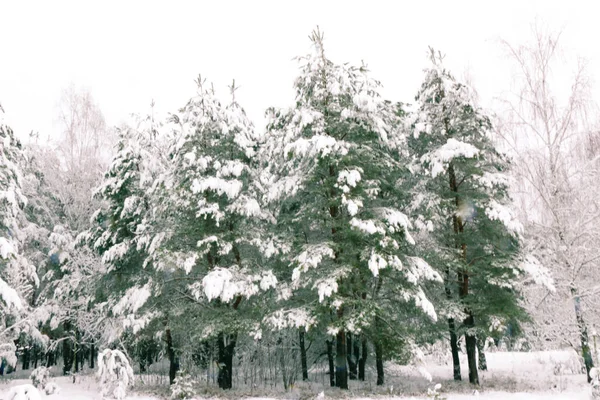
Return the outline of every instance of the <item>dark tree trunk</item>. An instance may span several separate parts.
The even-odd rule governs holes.
[[[358,371],[359,349],[359,342],[356,336],[348,332],[347,335],[347,356],[349,376],[349,380],[356,380],[358,376]]]
[[[477,363],[477,340],[475,335],[471,335],[467,333],[465,334],[467,355],[469,370],[469,382],[472,384],[479,385],[479,381]],[[473,328],[474,324],[474,319],[472,314],[468,314],[470,315],[465,319],[465,325],[467,329]]]
[[[594,367],[593,360],[590,348],[589,342],[589,338],[586,325],[582,313],[580,303],[580,298],[575,288],[571,288],[571,293],[573,296],[576,319],[579,330],[580,335],[581,347],[582,354],[586,370],[588,384],[592,381],[590,374],[590,370]]]
[[[362,335],[361,340],[361,356],[358,363],[358,376],[359,380],[364,381],[365,379],[365,372],[366,362],[368,354],[368,348],[367,339],[365,335]]]
[[[455,381],[461,381],[461,370],[459,354],[458,339],[456,332],[455,326],[455,322],[453,318],[449,318],[448,322],[450,334],[450,341],[451,349],[453,364],[453,376]]]
[[[29,369],[30,361],[30,351],[29,347],[25,347],[23,350],[22,370],[27,370]]]
[[[76,339],[74,345],[73,351],[74,365],[74,371],[75,373],[79,372],[80,367],[79,369],[80,363],[79,365],[81,349],[79,347],[80,335],[78,330],[76,330]]]
[[[73,363],[73,341],[67,337],[63,342],[62,350],[63,362],[63,375],[68,375],[72,369]],[[65,320],[64,325],[65,336],[69,334],[71,327],[70,323]]]
[[[38,366],[39,350],[38,346],[34,346],[33,349],[33,365],[35,370]]]
[[[54,352],[52,351],[48,351],[46,354],[47,358],[46,365],[46,367],[50,367],[54,365],[55,365],[54,356]]]
[[[237,334],[219,334],[218,339],[218,360],[219,368],[218,379],[218,384],[221,389],[232,389],[233,361],[233,357],[236,344]]]
[[[348,377],[346,348],[346,335],[344,330],[340,330],[337,334],[336,339],[336,365],[335,376],[336,386],[342,389],[348,389]]]
[[[301,361],[302,377],[303,381],[308,381],[308,375],[307,358],[305,342],[305,328],[300,326],[299,331],[299,341],[301,357]]]
[[[90,354],[89,365],[92,370],[95,367],[94,362],[95,364],[95,345],[92,343],[90,347]]]
[[[176,357],[174,347],[171,331],[168,327],[166,333],[167,353],[169,361],[169,381],[171,386],[173,384],[176,377],[176,374],[179,369],[179,363]]]
[[[379,385],[383,385],[385,380],[384,379],[383,356],[383,346],[380,340],[378,339],[377,338],[375,345],[376,366],[377,374],[377,379],[376,384]]]
[[[477,343],[478,361],[478,365],[479,369],[483,371],[487,371],[487,362],[484,350],[485,343],[480,339],[482,338],[477,338]]]
[[[333,345],[333,341],[331,340],[327,340],[326,342],[327,348],[327,352],[329,368],[330,385],[331,387],[335,387],[335,370],[334,366]]]

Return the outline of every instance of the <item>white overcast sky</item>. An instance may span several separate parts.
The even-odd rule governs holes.
[[[240,88],[236,96],[257,124],[262,126],[264,109],[269,106],[287,106],[293,102],[293,81],[297,73],[297,64],[291,59],[310,50],[309,33],[317,24],[324,31],[328,56],[335,62],[367,63],[374,77],[383,83],[385,98],[411,102],[422,80],[429,44],[447,54],[446,63],[458,77],[468,70],[484,104],[509,86],[511,74],[498,41],[501,37],[515,44],[530,39],[531,26],[536,18],[555,30],[563,29],[562,44],[574,53],[590,59],[590,70],[598,83],[600,25],[595,2],[569,1],[358,1],[249,1],[41,1],[37,2],[0,0],[0,100],[15,131],[23,138],[32,129],[43,136],[59,134],[60,129],[56,122],[57,104],[62,90],[72,84],[89,88],[110,125],[120,124],[131,112],[147,112],[152,98],[159,112],[173,111],[182,106],[195,92],[194,80],[199,73],[214,83],[218,91],[226,96],[226,87],[234,77]]]

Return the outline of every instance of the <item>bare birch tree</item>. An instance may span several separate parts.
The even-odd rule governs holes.
[[[527,226],[529,245],[543,263],[553,271],[557,289],[555,293],[540,293],[540,288],[531,289],[530,308],[538,322],[536,332],[546,340],[555,340],[560,337],[581,352],[588,375],[594,364],[590,348],[587,321],[592,317],[588,312],[591,298],[600,292],[594,285],[598,280],[600,256],[599,200],[600,196],[598,165],[593,159],[598,155],[582,154],[582,144],[590,143],[589,129],[593,106],[590,96],[590,85],[585,62],[577,59],[577,67],[568,87],[564,87],[558,78],[563,77],[559,42],[560,34],[551,34],[535,25],[533,43],[517,46],[503,42],[517,68],[517,90],[504,97],[503,103],[507,106],[506,120],[501,135],[515,153],[517,168],[516,177],[524,220]],[[542,313],[550,305],[554,306],[549,313]]]

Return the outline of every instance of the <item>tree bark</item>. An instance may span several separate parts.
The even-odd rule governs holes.
[[[90,355],[89,366],[92,370],[95,366],[95,346],[92,342],[90,349]]]
[[[219,371],[217,381],[218,379],[218,384],[221,389],[232,389],[233,357],[237,338],[237,334],[225,334],[221,333],[218,337],[218,357]]]
[[[22,369],[24,370],[28,370],[30,365],[30,351],[29,347],[25,347],[23,353],[23,357],[22,364],[23,362]]]
[[[483,371],[487,371],[487,362],[484,350],[485,343],[480,339],[482,338],[477,338],[477,343],[478,361],[478,365],[479,369]]]
[[[62,350],[63,356],[63,375],[68,375],[72,369],[73,363],[73,345],[72,340],[67,337],[63,342]],[[71,326],[68,320],[63,323],[64,332],[65,330],[65,335],[69,334]]]
[[[331,387],[335,387],[335,370],[334,366],[333,345],[333,341],[331,340],[327,340],[326,342],[327,348],[327,352],[329,368],[330,384]]]
[[[175,354],[171,330],[167,327],[166,332],[167,353],[169,361],[169,382],[171,386],[173,384],[176,377],[176,374],[179,369],[179,364]]]
[[[376,365],[377,375],[377,379],[376,384],[379,385],[383,385],[385,380],[384,378],[383,357],[383,346],[380,340],[378,339],[375,344]]]
[[[336,365],[335,374],[336,386],[342,389],[348,389],[348,378],[346,346],[346,332],[341,328],[336,337]],[[338,317],[343,316],[343,312],[341,306],[338,312]]]
[[[303,326],[299,328],[299,341],[301,356],[301,361],[302,377],[303,381],[308,381],[308,377],[307,358],[305,343],[305,329]]]
[[[359,380],[364,381],[365,379],[365,370],[368,353],[368,348],[367,339],[365,335],[363,334],[361,338],[361,356],[358,363],[358,376]]]
[[[587,327],[583,318],[580,302],[580,298],[575,288],[571,288],[571,293],[573,297],[576,319],[578,327],[580,333],[581,349],[586,371],[588,384],[592,381],[590,374],[590,370],[594,367],[593,360],[590,348]]]
[[[472,384],[479,385],[479,381],[477,365],[477,357],[476,353],[477,349],[477,340],[475,335],[468,332],[469,328],[473,328],[474,324],[474,319],[471,313],[465,320],[465,324],[467,331],[465,334],[466,345],[467,355],[469,370],[469,382]]]
[[[349,380],[356,380],[358,377],[358,364],[360,352],[360,348],[359,341],[357,336],[348,332],[347,335],[347,356],[349,376]]]

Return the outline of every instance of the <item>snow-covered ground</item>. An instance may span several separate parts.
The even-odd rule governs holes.
[[[590,391],[583,373],[571,371],[577,368],[577,357],[573,351],[563,351],[518,353],[514,352],[487,353],[487,357],[490,371],[480,373],[481,386],[476,394],[468,384],[455,384],[451,379],[451,368],[447,365],[439,365],[430,359],[427,369],[432,376],[431,385],[416,369],[403,366],[387,365],[386,386],[377,391],[377,395],[371,394],[356,386],[358,382],[351,382],[351,391],[357,399],[395,399],[399,400],[418,399],[427,399],[426,388],[431,387],[438,382],[442,383],[442,394],[449,400],[590,400]],[[51,400],[101,400],[98,384],[92,375],[78,377],[77,383],[73,383],[71,378],[59,377],[51,379],[61,387],[61,394],[41,397]],[[5,397],[10,387],[31,382],[23,379],[0,381],[0,399],[9,400]],[[340,398],[345,395],[337,389],[315,387],[314,392],[315,399],[322,389],[326,398]],[[307,390],[293,390],[289,393],[281,393],[281,397],[288,399],[306,398]],[[127,398],[133,400],[158,400],[158,398],[139,394],[132,394]],[[237,394],[249,400],[264,400],[259,397],[251,397],[235,390],[226,397],[234,399]],[[463,360],[462,370],[463,376],[467,375],[466,360]],[[411,393],[413,396],[401,396],[400,393]]]

